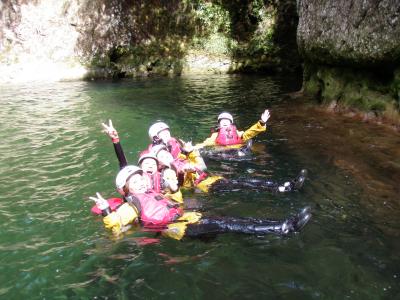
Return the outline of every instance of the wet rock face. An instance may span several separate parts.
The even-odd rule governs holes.
[[[299,22],[297,30],[297,39],[299,51],[304,60],[304,66],[303,89],[304,93],[315,97],[322,103],[327,104],[330,108],[360,111],[367,114],[371,113],[379,118],[400,126],[400,87],[399,83],[400,57],[400,0],[298,0],[298,6]]]
[[[314,63],[340,65],[358,65],[368,66],[372,64],[378,66],[383,64],[400,63],[400,0],[298,0],[298,6],[299,22],[297,32],[298,49],[304,58]]]

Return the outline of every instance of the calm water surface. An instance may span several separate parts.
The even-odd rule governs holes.
[[[280,299],[400,299],[400,208],[399,193],[400,171],[400,136],[379,126],[359,123],[342,117],[328,115],[301,99],[291,100],[284,94],[299,88],[294,80],[262,77],[209,76],[171,79],[152,79],[118,82],[31,84],[0,87],[0,149],[1,153],[0,168],[0,299],[213,299],[217,298]],[[267,236],[262,237],[227,234],[205,241],[194,240],[174,241],[135,230],[116,240],[104,229],[101,220],[90,214],[91,203],[87,198],[99,190],[104,196],[115,196],[114,181],[118,166],[111,142],[101,131],[101,123],[111,118],[118,130],[129,161],[136,164],[137,155],[148,143],[147,128],[159,118],[170,125],[173,135],[197,142],[207,137],[219,111],[227,110],[233,113],[240,128],[245,128],[255,122],[265,107],[271,110],[268,132],[256,139],[252,160],[236,162],[207,161],[210,172],[227,176],[253,176],[284,180],[294,177],[302,167],[309,169],[309,178],[301,191],[289,194],[275,195],[242,191],[211,196],[186,192],[187,197],[199,199],[214,214],[281,218],[307,205],[312,205],[314,216],[302,233],[286,237]]]

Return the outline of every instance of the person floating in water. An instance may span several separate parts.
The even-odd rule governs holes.
[[[116,180],[117,191],[123,196],[124,202],[121,201],[121,205],[115,207],[111,209],[107,202],[98,192],[95,197],[90,197],[96,204],[102,214],[105,227],[117,235],[125,231],[133,224],[141,224],[145,229],[163,233],[162,235],[179,240],[185,237],[199,237],[224,233],[238,233],[260,235],[272,234],[281,235],[285,235],[299,231],[307,224],[311,217],[311,212],[308,206],[295,215],[281,220],[262,219],[247,217],[207,216],[197,212],[185,212],[181,205],[154,192],[148,190],[146,179],[143,175],[143,171],[138,167],[129,165],[119,171]]]
[[[266,123],[270,117],[270,113],[267,108],[262,114],[259,121],[245,131],[239,131],[234,123],[233,118],[231,114],[227,112],[223,112],[219,115],[217,119],[218,125],[215,132],[208,138],[201,143],[195,145],[195,148],[200,149],[204,147],[213,146],[241,146],[245,143],[259,134],[266,131]]]
[[[174,159],[168,149],[163,145],[158,145],[151,148],[158,161],[161,169],[166,168],[170,168],[175,170],[181,186],[188,188],[195,188],[200,190],[203,192],[212,192],[216,193],[221,192],[225,192],[237,190],[249,189],[257,191],[267,191],[275,193],[280,192],[288,192],[300,189],[303,185],[307,176],[307,170],[303,169],[295,179],[280,184],[276,182],[259,178],[243,178],[231,179],[216,175],[211,175],[202,169],[197,167],[198,164],[190,162],[186,160]],[[193,161],[196,161],[193,156]]]
[[[173,137],[171,135],[169,126],[165,122],[158,121],[150,126],[148,133],[151,140],[151,144],[149,145],[148,150],[150,150],[153,146],[162,144],[166,146],[168,150],[173,156],[174,158],[178,158],[184,151],[183,146],[184,148],[184,143]]]
[[[148,188],[164,195],[169,198],[181,203],[183,202],[182,194],[178,185],[178,179],[174,170],[167,168],[160,169],[159,167],[157,158],[152,151],[145,150],[139,155],[138,163],[146,175],[148,184]],[[110,119],[108,124],[102,123],[103,131],[111,138],[113,145],[119,164],[120,169],[122,169],[128,165],[119,137],[117,130],[115,129],[111,120]]]
[[[139,165],[143,168],[145,173],[149,178],[149,186],[154,190],[163,194],[172,199],[179,202],[183,201],[182,194],[179,187],[191,188],[195,188],[203,192],[214,192],[214,193],[248,189],[259,191],[280,192],[286,192],[298,190],[302,187],[307,176],[307,170],[301,170],[298,176],[294,179],[280,184],[274,181],[257,178],[245,178],[229,179],[221,176],[208,174],[203,160],[198,151],[186,144],[185,149],[186,155],[187,159],[179,158],[174,158],[168,149],[164,144],[159,144],[151,147],[151,150],[145,150],[139,158]],[[111,138],[119,163],[120,169],[127,165],[127,161],[120,143],[117,130],[114,127],[110,119],[108,124],[102,123],[103,131]]]

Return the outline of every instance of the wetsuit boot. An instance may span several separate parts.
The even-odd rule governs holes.
[[[308,172],[306,169],[302,169],[296,178],[291,182],[293,187],[293,189],[297,190],[301,188],[303,186],[307,176]]]
[[[299,232],[308,222],[311,218],[312,214],[311,213],[311,209],[308,205],[307,207],[303,208],[299,213],[292,217],[291,217],[284,222],[282,226],[282,230],[284,234],[287,234],[291,232]]]
[[[253,142],[251,139],[246,142],[246,145],[243,146],[237,150],[237,153],[238,157],[242,157],[246,156],[251,155],[251,150],[253,143]]]
[[[308,222],[311,218],[311,211],[310,207],[305,207],[297,214],[283,221],[272,220],[252,219],[255,224],[254,229],[256,233],[261,234],[276,233],[274,234],[284,235],[288,234],[292,232],[299,232]]]
[[[305,181],[308,173],[306,169],[302,169],[299,173],[295,179],[289,182],[286,182],[282,185],[278,187],[279,192],[287,192],[301,189],[304,184]]]

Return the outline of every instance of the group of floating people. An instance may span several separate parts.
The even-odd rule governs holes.
[[[260,235],[271,234],[284,235],[301,230],[311,218],[311,212],[309,207],[303,208],[296,214],[282,220],[246,217],[211,216],[203,212],[182,196],[182,189],[193,189],[208,193],[217,193],[241,190],[245,189],[278,193],[290,192],[300,189],[303,185],[307,175],[307,170],[301,170],[296,178],[282,184],[262,178],[227,178],[209,173],[202,155],[209,153],[209,149],[213,149],[214,153],[221,153],[222,160],[228,152],[230,156],[244,156],[251,149],[251,140],[259,134],[266,131],[266,124],[270,116],[269,110],[265,110],[258,121],[246,131],[240,131],[236,128],[232,115],[227,112],[220,113],[217,120],[218,125],[212,135],[201,143],[194,145],[171,136],[170,127],[165,123],[160,121],[151,125],[148,132],[151,142],[147,149],[140,153],[137,165],[128,164],[117,132],[110,119],[108,124],[102,123],[103,130],[111,139],[119,164],[120,169],[115,180],[116,188],[121,198],[104,199],[98,192],[95,197],[90,197],[96,204],[91,208],[94,214],[101,215],[105,227],[117,235],[121,234],[133,226],[140,226],[147,230],[157,232],[165,236],[179,240],[185,237],[201,237],[225,233],[239,233]]]

